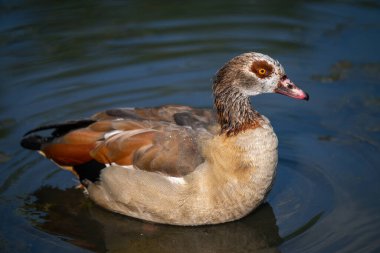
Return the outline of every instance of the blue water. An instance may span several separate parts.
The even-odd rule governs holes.
[[[380,252],[380,247],[380,92],[380,3],[376,1],[208,1],[176,2],[138,1],[41,1],[1,1],[0,32],[0,182],[0,252],[260,252]],[[34,153],[20,148],[19,142],[24,132],[38,125],[86,117],[98,111],[116,107],[146,107],[167,104],[184,104],[200,107],[212,107],[211,79],[216,70],[232,57],[246,51],[259,51],[279,60],[292,80],[310,94],[310,101],[304,102],[277,95],[265,95],[253,98],[252,102],[259,111],[270,119],[280,141],[277,177],[266,204],[242,220],[222,225],[188,228],[157,225],[110,213],[96,206],[76,188],[77,182],[72,175]]]

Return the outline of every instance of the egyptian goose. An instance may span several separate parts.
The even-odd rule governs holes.
[[[181,225],[196,225],[221,223],[238,219],[248,214],[262,202],[270,189],[274,178],[278,157],[277,151],[278,141],[269,120],[252,108],[249,97],[263,93],[279,93],[293,98],[307,100],[309,96],[288,79],[283,68],[279,62],[262,53],[250,52],[235,57],[225,64],[217,73],[213,82],[214,103],[216,111],[192,108],[187,106],[171,105],[153,108],[127,108],[106,110],[87,119],[39,127],[26,133],[20,144],[25,148],[38,151],[62,167],[71,171],[77,176],[84,187],[90,199],[99,205],[114,212],[145,220],[159,223]],[[50,129],[50,134],[44,137],[33,133]]]

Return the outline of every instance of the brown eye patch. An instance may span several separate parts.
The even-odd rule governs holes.
[[[254,61],[251,67],[252,72],[256,74],[259,78],[265,78],[271,75],[273,71],[273,66],[267,63],[268,62],[263,60],[261,61]]]

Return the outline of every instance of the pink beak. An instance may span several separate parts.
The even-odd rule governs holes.
[[[309,95],[305,92],[299,88],[289,79],[288,79],[286,75],[284,75],[279,82],[274,90],[274,92],[291,97],[297,99],[305,100],[309,100]]]

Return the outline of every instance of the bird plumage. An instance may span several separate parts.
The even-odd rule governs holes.
[[[265,93],[275,92],[299,99],[308,99],[308,95],[294,85],[286,76],[283,68],[278,61],[260,53],[247,53],[236,57],[225,64],[215,76],[213,84],[214,102],[216,111],[185,106],[173,105],[151,108],[125,108],[108,110],[97,114],[88,119],[40,127],[28,132],[21,143],[23,147],[39,151],[59,165],[70,170],[78,176],[93,201],[109,210],[142,219],[160,223],[186,225],[214,224],[238,219],[249,213],[263,201],[273,182],[277,160],[277,138],[267,118],[258,113],[251,105],[249,96]],[[51,129],[51,134],[44,137],[35,133]]]

